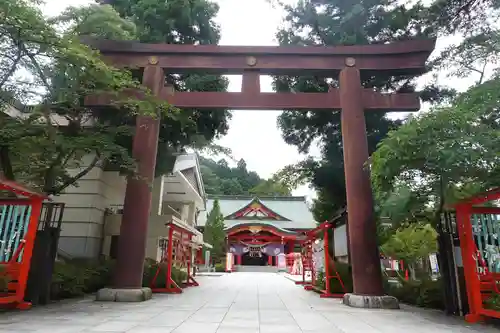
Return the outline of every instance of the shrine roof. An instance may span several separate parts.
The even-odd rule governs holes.
[[[290,235],[299,235],[299,233],[295,231],[293,231],[278,227],[273,224],[266,221],[251,222],[247,222],[237,221],[238,223],[234,224],[225,228],[226,233],[237,232],[239,231],[237,230],[243,230],[248,227],[250,228],[253,227],[259,227],[266,228],[266,227],[276,231],[281,234]]]
[[[245,196],[218,196],[219,203],[222,215],[225,217],[225,228],[231,228],[239,224],[260,223],[268,224],[280,229],[311,229],[316,227],[317,223],[307,205],[306,198],[302,196],[280,197],[267,197],[263,196],[259,197]],[[247,217],[243,219],[235,218],[234,214],[256,202],[278,215],[277,219],[262,217],[254,217],[256,218]],[[197,225],[201,227],[205,225],[207,217],[213,206],[214,196],[209,197],[207,201],[206,210],[199,215]]]

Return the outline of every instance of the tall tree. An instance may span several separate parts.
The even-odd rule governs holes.
[[[461,94],[450,106],[436,108],[431,111],[414,117],[383,140],[371,159],[371,170],[375,193],[380,201],[387,200],[387,194],[403,184],[415,194],[424,200],[423,204],[433,208],[436,224],[443,209],[448,205],[463,197],[488,189],[500,183],[500,175],[498,147],[500,143],[499,117],[497,109],[500,98],[500,79],[496,77]]]
[[[276,34],[280,45],[326,45],[330,46],[381,43],[413,38],[430,37],[435,35],[435,28],[429,25],[422,14],[426,8],[419,2],[413,5],[398,5],[394,1],[380,0],[366,0],[355,2],[332,0],[303,0],[294,5],[284,6],[286,25]],[[307,153],[313,141],[320,143],[322,159],[318,161],[308,160],[285,169],[283,173],[292,174],[286,179],[292,179],[292,183],[298,181],[310,181],[319,194],[313,205],[316,216],[329,219],[337,210],[345,205],[345,193],[342,146],[340,122],[340,115],[327,110],[305,112],[300,110],[287,110],[279,117],[278,124],[286,142],[296,146],[300,152]],[[275,91],[327,92],[329,88],[338,86],[337,80],[318,76],[276,77],[274,81]],[[387,92],[413,92],[415,88],[415,77],[395,77],[384,75],[373,76],[365,74],[362,78],[362,82],[365,87]],[[383,113],[371,112],[365,114],[369,148],[370,153],[374,151],[378,142],[391,130],[397,127],[401,122],[389,120]],[[421,98],[434,99],[447,95],[430,85],[424,91]]]
[[[453,77],[475,79],[475,84],[480,84],[489,78],[489,74],[493,71],[497,69],[500,59],[500,31],[486,26],[483,30],[473,33],[462,39],[460,43],[453,44],[444,49],[438,57],[433,60],[433,67],[437,70],[442,71],[446,71],[448,77],[453,78]]]
[[[29,112],[1,118],[0,137],[1,164],[5,177],[18,178],[50,194],[57,194],[76,182],[93,168],[106,162],[116,162],[122,170],[135,171],[135,163],[126,147],[116,142],[115,137],[124,133],[131,134],[132,130],[129,126],[115,126],[99,120],[95,113],[84,105],[82,96],[111,92],[116,94],[115,101],[123,115],[143,114],[173,116],[166,104],[156,100],[145,91],[146,98],[140,101],[130,98],[122,99],[123,93],[130,89],[143,89],[128,71],[116,69],[101,60],[99,54],[79,42],[76,22],[58,18],[47,20],[41,13],[34,1],[15,0],[0,2],[0,13],[8,13],[7,18],[0,23],[1,45],[14,49],[13,53],[22,57],[21,61],[10,63],[12,70],[3,73],[4,88],[14,96],[29,98],[38,103]],[[101,32],[109,28],[116,32],[121,30],[115,26],[129,26],[133,32],[133,24],[124,20],[109,7],[92,6],[84,10],[70,9],[64,15],[71,13],[79,17],[79,13],[90,20],[96,15],[106,22],[98,26]],[[94,156],[88,165],[83,164],[83,156]],[[79,173],[70,174],[67,169],[81,168]],[[28,72],[30,80],[19,74],[22,70]]]
[[[119,12],[121,16],[129,19],[136,24],[138,38],[141,42],[152,43],[197,44],[217,44],[220,39],[220,30],[214,19],[219,9],[218,5],[212,1],[204,0],[106,0],[101,1],[110,4]],[[186,146],[195,146],[199,148],[209,143],[216,137],[226,134],[228,127],[229,111],[222,109],[205,110],[189,109],[182,109],[182,116],[175,120],[170,119],[162,121],[158,151],[157,173],[163,173],[171,167],[171,154]],[[228,84],[226,77],[215,75],[185,74],[172,73],[168,75],[166,79],[167,83],[172,84],[177,91],[226,91]]]
[[[230,167],[225,159],[220,159],[218,162],[208,158],[200,157],[200,162],[202,170],[203,181],[209,185],[206,188],[207,194],[216,195],[248,195],[250,189],[258,185],[262,180],[256,172],[246,170],[246,163],[243,159],[238,162],[239,167],[234,168]]]
[[[222,159],[217,162],[208,158],[200,157],[201,170],[207,194],[214,195],[244,195],[267,196],[291,196],[291,188],[287,181],[283,181],[279,174],[269,179],[263,179],[256,173],[247,169],[246,163],[242,158],[237,162],[237,166],[233,168],[229,166],[226,160]]]
[[[284,183],[276,179],[272,179],[264,180],[253,188],[249,190],[250,193],[259,196],[291,196],[291,189]]]
[[[204,233],[203,237],[205,242],[213,246],[211,253],[212,258],[217,261],[224,256],[225,250],[225,232],[224,217],[221,212],[219,202],[216,198],[213,204],[213,206],[207,218],[207,221],[204,228]]]
[[[381,250],[384,255],[397,260],[404,260],[410,271],[413,279],[417,279],[416,268],[416,264],[423,259],[427,260],[428,256],[437,252],[438,248],[437,243],[437,233],[430,224],[413,224],[401,227],[381,246]],[[428,277],[428,272],[425,272],[425,277]]]

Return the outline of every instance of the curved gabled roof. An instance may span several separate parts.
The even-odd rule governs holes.
[[[305,197],[301,196],[279,197],[264,197],[262,196],[258,198],[261,203],[270,210],[287,219],[281,220],[260,218],[255,220],[245,219],[247,223],[253,222],[266,223],[282,229],[311,229],[316,227],[317,223],[308,207]],[[240,219],[232,219],[231,215],[252,203],[255,198],[251,196],[218,196],[218,199],[222,215],[226,217],[225,222],[226,229],[244,222]],[[201,227],[205,225],[207,217],[212,208],[215,197],[210,197],[207,201],[206,210],[199,215],[197,225]]]
[[[244,231],[253,228],[258,228],[264,231],[268,231],[274,234],[281,236],[281,235],[285,236],[289,236],[293,235],[298,236],[299,234],[297,232],[280,228],[270,223],[262,222],[244,222],[242,223],[236,224],[230,227],[225,229],[225,230],[228,235],[236,233],[240,231]]]

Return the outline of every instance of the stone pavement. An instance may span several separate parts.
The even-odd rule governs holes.
[[[96,303],[91,300],[73,301],[23,312],[0,314],[0,333],[33,332],[48,333],[106,332],[149,333],[341,333],[450,333],[500,332],[500,330],[480,325],[467,325],[460,319],[449,318],[433,311],[424,311],[407,308],[397,311],[355,309],[344,306],[337,299],[320,299],[317,294],[305,291],[283,276],[271,273],[234,273],[221,276],[207,276],[199,277],[200,287],[189,288],[181,295],[154,295],[153,300],[142,303]]]

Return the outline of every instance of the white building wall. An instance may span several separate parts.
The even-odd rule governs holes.
[[[348,249],[346,225],[345,224],[334,229],[334,238],[335,256],[338,257],[347,257],[348,255]]]
[[[104,172],[100,167],[96,167],[78,181],[78,186],[70,186],[60,195],[53,198],[54,202],[60,202],[65,203],[59,248],[64,254],[68,254],[75,257],[97,257],[101,251],[104,223],[104,215],[106,208],[111,208],[117,205],[123,205],[124,191],[126,184],[126,179],[117,172]],[[86,167],[92,160],[93,156],[86,156],[82,168]],[[81,169],[69,170],[70,174],[77,174]]]
[[[117,172],[105,172],[100,167],[96,167],[78,181],[78,186],[71,186],[66,189],[63,194],[53,198],[55,202],[61,202],[65,204],[59,249],[65,254],[75,257],[82,257],[93,258],[103,254],[109,256],[111,244],[111,236],[118,235],[126,188],[126,177],[122,176]],[[154,180],[152,192],[152,200],[149,227],[150,232],[147,249],[148,255],[152,257],[156,250],[158,237],[164,236],[165,224],[173,213],[166,208],[169,204],[179,210],[178,218],[193,226],[195,219],[196,206],[194,202],[171,196],[172,202],[163,202],[164,182],[163,176]],[[82,168],[84,168],[92,161],[93,156],[86,156]],[[78,173],[82,169],[69,170],[72,175]],[[111,215],[104,216],[107,209],[111,211]]]

